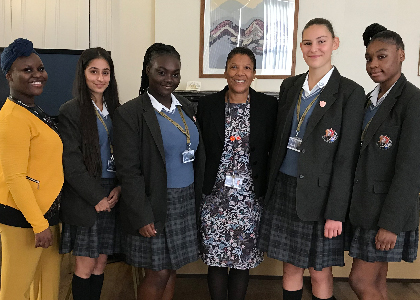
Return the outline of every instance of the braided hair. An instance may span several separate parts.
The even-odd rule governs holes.
[[[400,35],[397,33],[393,31],[389,30],[385,27],[377,23],[373,23],[367,27],[366,28],[363,34],[363,39],[365,47],[369,47],[367,46],[373,41],[377,40],[388,43],[396,45],[398,51],[399,48],[400,49],[404,50],[404,44],[402,39]]]
[[[166,45],[162,43],[155,43],[147,49],[144,57],[142,74],[141,77],[141,84],[139,92],[140,95],[144,94],[149,86],[149,79],[146,71],[147,67],[151,65],[152,62],[156,57],[166,55],[172,55],[180,61],[180,55],[174,47],[170,45]]]
[[[73,85],[73,95],[78,101],[80,109],[80,126],[82,142],[82,150],[84,163],[90,175],[96,177],[101,176],[101,157],[99,147],[99,137],[96,118],[95,109],[91,99],[91,92],[86,83],[85,71],[91,61],[100,58],[106,60],[110,67],[110,81],[108,86],[103,93],[104,102],[112,119],[115,110],[119,105],[119,99],[116,79],[115,78],[114,65],[110,55],[107,51],[102,48],[98,47],[85,50],[81,55],[77,63],[75,79]]]

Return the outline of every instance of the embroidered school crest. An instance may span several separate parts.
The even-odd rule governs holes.
[[[381,135],[379,138],[379,141],[377,143],[380,149],[387,150],[392,146],[392,141],[389,137],[385,135]]]
[[[322,137],[325,142],[332,143],[336,141],[338,137],[338,135],[336,131],[331,128],[325,130],[325,135],[323,136]]]

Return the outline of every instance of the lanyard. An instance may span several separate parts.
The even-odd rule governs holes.
[[[361,141],[363,142],[368,128],[374,116],[368,121],[368,122],[365,127],[362,133],[361,137]]]
[[[113,154],[113,147],[111,143],[109,131],[103,119],[95,107],[95,112],[98,118],[103,125],[107,133],[110,146],[111,157]]]
[[[320,92],[311,102],[307,107],[303,113],[301,117],[299,117],[300,114],[301,100],[303,92],[303,89],[302,89],[298,99],[296,111],[298,124],[297,126],[296,133],[296,137],[299,134],[301,126],[303,123],[305,119],[308,112],[313,105],[316,101],[322,92],[323,90],[323,88]]]
[[[191,145],[190,135],[188,127],[181,109],[178,105],[177,107],[182,120],[185,127],[185,129],[180,126],[179,124],[174,121],[167,115],[161,112],[156,110],[160,115],[169,121],[176,127],[184,134],[186,135],[187,139],[187,145],[189,149]]]

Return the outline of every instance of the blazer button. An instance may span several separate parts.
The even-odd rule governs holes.
[[[302,149],[301,152],[304,153],[305,153],[305,149]]]
[[[358,184],[359,182],[359,180],[357,178],[355,181],[355,184]]]
[[[255,174],[254,179],[258,179],[258,177],[260,176],[256,175]]]
[[[251,147],[250,150],[252,152],[256,151],[255,150],[255,147]]]
[[[257,165],[257,161],[255,161],[251,164],[256,165]]]
[[[299,178],[302,179],[304,178],[304,175],[299,175]]]

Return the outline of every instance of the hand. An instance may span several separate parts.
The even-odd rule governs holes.
[[[381,228],[380,228],[377,233],[375,237],[375,241],[376,249],[383,251],[387,251],[394,248],[396,243],[397,235],[394,233],[385,229]]]
[[[38,247],[47,248],[53,245],[53,236],[51,231],[50,228],[48,228],[43,231],[35,234],[35,245],[36,249]]]
[[[332,238],[341,235],[342,231],[342,222],[340,221],[338,221],[327,219],[324,226],[324,236],[327,238]]]
[[[146,225],[140,229],[139,228],[139,232],[142,236],[147,237],[152,237],[156,236],[157,231],[155,230],[154,223],[153,223]]]
[[[107,198],[107,200],[111,209],[115,206],[119,199],[119,197],[121,193],[121,186],[117,186],[112,190]]]
[[[95,204],[95,210],[98,212],[106,211],[110,212],[111,210],[111,208],[108,202],[108,197],[104,197],[96,206]]]

